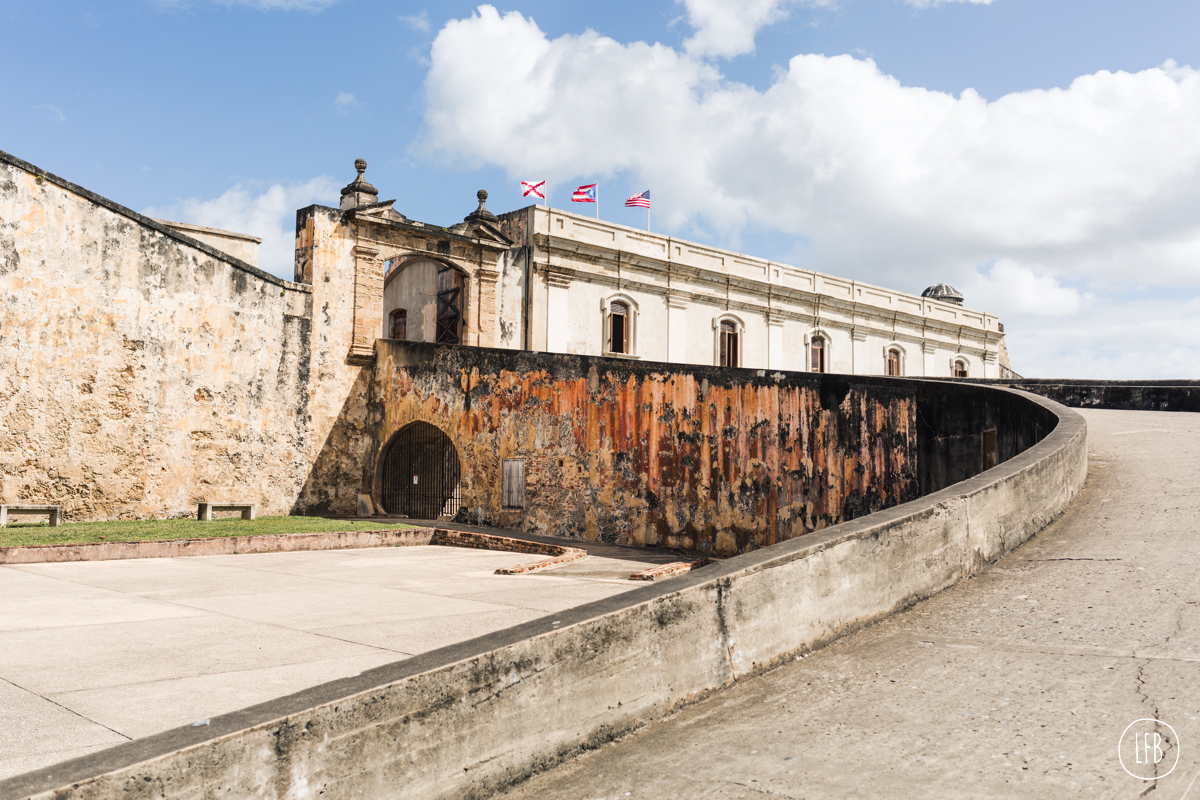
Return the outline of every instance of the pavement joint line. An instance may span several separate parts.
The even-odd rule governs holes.
[[[38,697],[78,717],[107,730],[121,737],[127,741],[132,741],[134,738],[129,736],[60,703],[51,698],[26,688],[6,678],[0,676],[0,680],[18,689],[36,697]]]
[[[973,640],[909,634],[891,636],[887,639],[913,644],[929,644],[960,648],[966,648],[1048,655],[1056,655],[1082,657],[1119,658],[1153,661],[1168,661],[1180,663],[1200,663],[1200,652],[1184,656],[1155,654],[1144,650],[1133,650],[1083,647],[1022,645],[1021,643],[1006,643],[995,639]]]

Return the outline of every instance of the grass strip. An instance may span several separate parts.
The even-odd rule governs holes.
[[[6,527],[0,529],[0,546],[58,545],[212,538],[238,536],[338,532],[372,530],[391,530],[416,526],[351,519],[343,520],[304,516],[283,516],[279,517],[261,517],[246,522],[238,517],[217,519],[207,522],[191,519],[116,521],[65,523],[58,527],[49,527],[47,522],[10,521]]]

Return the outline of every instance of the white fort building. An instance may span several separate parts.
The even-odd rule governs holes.
[[[542,206],[531,206],[498,216],[487,211],[481,191],[479,210],[448,230],[408,220],[379,201],[366,182],[344,189],[343,212],[359,205],[360,237],[370,238],[372,259],[382,264],[383,337],[690,364],[873,375],[998,378],[1011,376],[1002,325],[994,315],[962,307],[962,295],[941,283],[916,296]],[[425,242],[396,237],[406,228]]]

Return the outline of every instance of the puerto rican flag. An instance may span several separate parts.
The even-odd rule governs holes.
[[[535,182],[529,181],[522,181],[521,185],[524,197],[533,196],[540,199],[545,199],[544,188],[546,182],[544,180]]]
[[[650,209],[650,189],[629,198],[625,202],[625,207],[640,207]]]
[[[589,185],[579,186],[572,195],[572,202],[594,203],[597,202],[597,184],[591,184]]]

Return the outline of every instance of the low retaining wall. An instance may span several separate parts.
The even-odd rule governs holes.
[[[433,528],[409,528],[405,529],[295,534],[273,534],[150,541],[0,547],[0,564],[20,564],[221,555],[348,549],[430,544],[435,532]]]
[[[1116,381],[1045,379],[970,381],[976,383],[1013,388],[1037,394],[1069,407],[1108,409],[1200,412],[1200,381],[1165,380],[1161,381]]]
[[[596,746],[712,692],[821,645],[952,585],[1020,544],[1060,514],[1083,485],[1087,470],[1086,424],[1077,413],[1027,395],[1012,405],[1031,415],[1053,414],[1058,426],[1037,445],[992,470],[918,500],[715,564],[664,584],[652,585],[214,719],[207,725],[173,730],[0,783],[0,797],[62,800],[237,797],[298,798],[481,798],[579,751]]]

